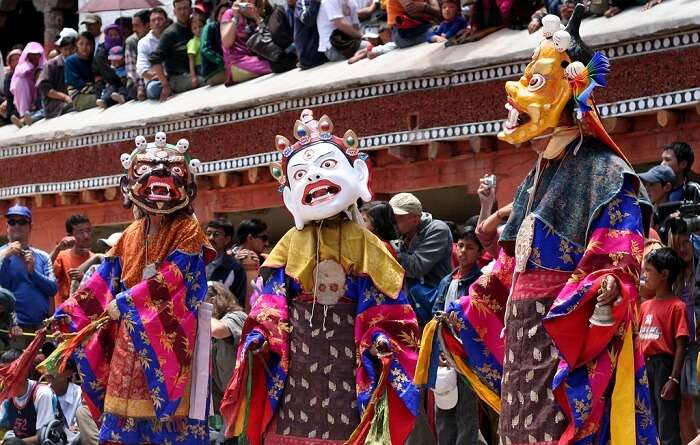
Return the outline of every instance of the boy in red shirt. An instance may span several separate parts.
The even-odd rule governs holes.
[[[684,266],[683,261],[673,249],[664,247],[653,251],[647,255],[644,269],[646,289],[654,292],[655,297],[641,304],[640,346],[645,357],[647,375],[651,396],[652,411],[656,422],[661,445],[681,445],[679,416],[680,410],[680,378],[687,343],[689,336],[685,304],[679,297],[672,294],[672,286]]]

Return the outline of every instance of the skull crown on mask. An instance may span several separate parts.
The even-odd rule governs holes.
[[[369,169],[367,163],[359,157],[358,138],[350,129],[342,139],[332,135],[333,123],[326,115],[316,122],[310,110],[304,110],[295,125],[294,131],[297,142],[292,146],[284,136],[276,136],[276,146],[282,155],[282,162],[271,164],[271,172],[281,185],[284,203],[294,218],[296,228],[300,230],[308,223],[323,220],[351,210],[359,198],[365,201],[372,200],[369,188]]]
[[[189,147],[189,143],[186,139],[182,139],[175,145],[167,144],[167,137],[162,131],[156,134],[154,143],[148,143],[144,136],[138,136],[135,140],[135,150],[131,153],[125,153],[121,155],[120,160],[126,172],[120,183],[120,187],[124,196],[124,205],[128,208],[134,205],[142,212],[148,214],[170,214],[184,209],[187,213],[192,213],[192,202],[197,193],[193,175],[200,163],[195,159],[191,159],[186,153]]]

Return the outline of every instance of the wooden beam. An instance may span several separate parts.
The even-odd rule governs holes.
[[[251,184],[255,184],[259,182],[260,178],[260,168],[256,167],[255,167],[248,169],[246,172],[246,176],[247,182]]]
[[[118,187],[110,187],[105,189],[104,188],[103,196],[106,201],[111,201],[115,200],[120,193],[120,191]]]
[[[33,196],[32,200],[35,208],[39,208],[52,207],[55,203],[53,195],[47,194],[38,194]]]
[[[632,128],[633,119],[629,117],[610,117],[603,120],[603,125],[606,131],[611,134],[619,134],[628,132]]]
[[[656,119],[659,126],[664,127],[672,127],[678,125],[682,120],[683,116],[682,112],[667,109],[665,110],[661,110],[656,113]]]
[[[415,161],[418,157],[418,148],[414,146],[401,145],[399,146],[395,146],[389,147],[387,151],[389,155],[395,158],[403,163],[409,163]]]
[[[431,160],[446,158],[451,158],[453,151],[453,143],[449,142],[439,141],[433,141],[428,144],[428,159]]]
[[[226,188],[228,184],[229,180],[229,176],[226,172],[222,172],[215,175],[212,175],[210,179],[211,183],[213,189],[217,189]]]
[[[496,144],[496,138],[492,136],[472,136],[467,139],[471,148],[474,153],[487,152],[492,151]]]
[[[80,204],[91,204],[99,202],[101,197],[99,191],[95,190],[84,190],[80,192],[79,199]]]
[[[61,192],[56,195],[56,206],[63,206],[74,205],[79,202],[79,193],[71,192]]]

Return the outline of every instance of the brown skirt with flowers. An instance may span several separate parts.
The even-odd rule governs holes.
[[[267,445],[299,445],[342,444],[348,439],[359,423],[359,416],[356,403],[356,387],[355,383],[356,349],[354,337],[355,304],[351,302],[329,305],[324,315],[324,306],[318,303],[312,311],[312,303],[294,300],[289,303],[289,315],[292,328],[290,335],[290,358],[289,371],[284,393],[274,420],[263,441]],[[311,327],[308,321],[313,311]]]
[[[571,273],[535,270],[519,274],[506,311],[506,344],[501,392],[501,413],[499,427],[499,433],[502,445],[518,445],[522,444],[553,445],[557,443],[567,424],[565,417],[554,397],[551,386],[559,361],[558,352],[542,325],[542,320]]]

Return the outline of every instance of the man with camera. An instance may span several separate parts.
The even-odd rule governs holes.
[[[0,285],[13,293],[16,299],[16,312],[18,325],[26,332],[34,332],[49,314],[50,308],[50,301],[56,293],[58,289],[51,261],[47,252],[28,246],[32,227],[32,214],[29,208],[19,205],[15,205],[6,212],[8,243],[0,248]]]
[[[695,203],[700,202],[700,186],[697,182],[690,181],[688,177],[694,161],[694,155],[692,147],[688,144],[684,142],[674,142],[663,147],[661,165],[665,165],[671,168],[674,172],[676,176],[672,189],[669,195],[669,201],[690,201]]]

